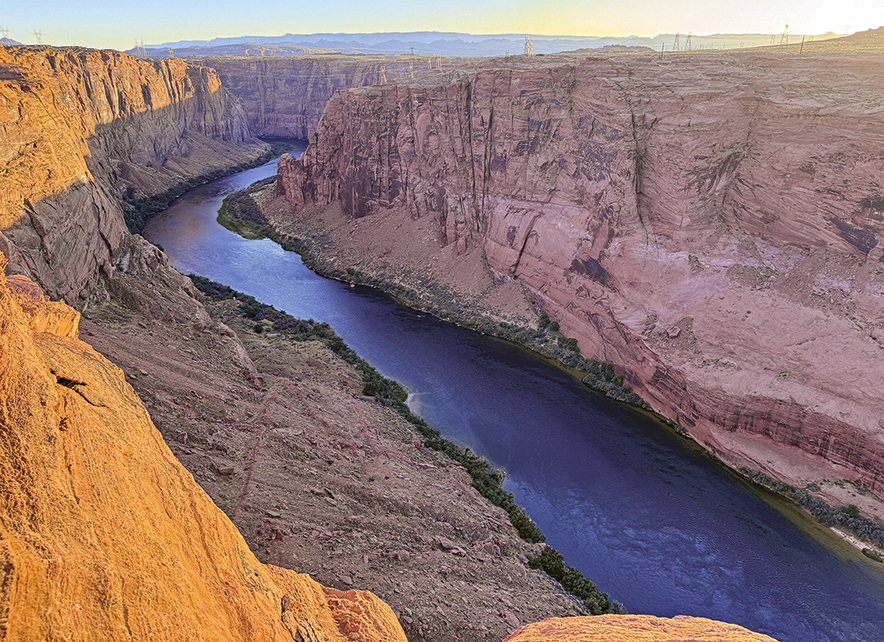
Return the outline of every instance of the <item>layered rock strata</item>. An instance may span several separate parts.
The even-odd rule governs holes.
[[[76,311],[47,301],[33,285],[17,279],[12,291],[0,274],[0,428],[3,435],[0,463],[0,548],[5,580],[0,588],[0,629],[7,640],[67,639],[262,640],[406,640],[390,608],[370,593],[324,589],[307,576],[259,563],[237,531],[171,454],[121,371],[76,337]]]
[[[450,73],[436,68],[437,60],[425,57],[411,58],[404,56],[349,56],[336,54],[332,55],[287,57],[225,56],[197,56],[187,59],[195,64],[205,65],[215,70],[225,88],[242,100],[252,130],[259,136],[273,138],[306,138],[315,131],[325,105],[336,91],[390,82],[404,82],[412,77],[421,82],[445,83]]]
[[[539,307],[578,340],[583,354],[613,362],[656,411],[682,424],[701,443],[731,464],[750,465],[797,484],[820,478],[852,478],[880,492],[884,487],[884,444],[882,423],[884,276],[879,238],[884,226],[884,157],[884,98],[877,90],[884,78],[877,54],[780,56],[734,52],[726,55],[644,56],[586,59],[578,64],[521,71],[487,70],[440,88],[377,87],[341,92],[333,97],[304,156],[280,160],[278,190],[296,212],[290,221],[326,225],[349,264],[367,271],[418,269],[458,290],[457,271],[437,269],[454,258],[484,255],[499,280],[518,279]]]
[[[81,291],[102,271],[109,274],[119,247],[127,233],[120,205],[121,198],[135,200],[158,194],[195,177],[259,157],[268,148],[251,136],[241,104],[223,89],[214,71],[175,60],[144,61],[120,52],[40,47],[8,47],[0,49],[0,231],[0,249],[8,255],[12,271],[30,276],[51,296],[76,302]]]

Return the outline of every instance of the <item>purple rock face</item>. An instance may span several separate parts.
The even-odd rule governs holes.
[[[882,426],[884,282],[880,245],[884,131],[884,72],[871,54],[792,56],[737,52],[729,55],[591,57],[578,64],[525,70],[485,70],[440,87],[383,86],[340,92],[329,103],[304,156],[281,161],[279,188],[300,216],[339,205],[367,255],[407,256],[420,241],[418,231],[433,228],[436,247],[427,257],[484,252],[491,270],[501,279],[517,278],[540,308],[579,341],[582,354],[614,362],[630,384],[660,413],[684,425],[698,441],[732,464],[753,466],[797,484],[820,478],[851,478],[884,490]],[[356,224],[371,217],[396,236],[372,236],[373,226]]]

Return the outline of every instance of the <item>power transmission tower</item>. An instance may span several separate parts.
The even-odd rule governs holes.
[[[7,27],[2,27],[4,28],[0,28],[0,34],[1,32],[4,39],[8,38],[9,32],[9,28]]]
[[[779,42],[780,45],[788,45],[788,24],[787,24]]]
[[[137,57],[146,58],[146,51],[143,44],[143,40],[139,40],[135,39],[135,56]]]
[[[534,55],[533,47],[533,43],[531,42],[530,38],[528,35],[525,36],[524,55],[530,56]]]
[[[168,58],[174,58],[174,53],[172,48],[168,48]]]
[[[34,36],[36,37],[37,41],[38,44],[42,44],[42,33],[39,29],[34,31]]]
[[[441,55],[437,55],[436,59],[437,63],[437,69],[441,71],[442,69],[442,59]]]
[[[410,79],[414,80],[414,64],[412,60],[410,63],[409,61],[409,69]]]
[[[676,33],[673,45],[673,51],[677,51],[676,52],[680,51],[680,33]]]
[[[692,36],[691,32],[689,32],[686,39],[685,47],[685,51],[691,51],[692,45]]]
[[[381,77],[381,83],[383,84],[387,84],[386,65],[382,66],[380,71]]]

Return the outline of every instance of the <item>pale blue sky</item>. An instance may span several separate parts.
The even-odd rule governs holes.
[[[653,36],[659,33],[781,33],[787,23],[791,34],[850,33],[884,25],[884,0],[539,0],[533,3],[526,0],[440,0],[433,2],[394,0],[309,0],[199,1],[175,0],[2,0],[0,7],[0,28],[8,28],[10,37],[23,43],[36,43],[35,30],[41,31],[43,42],[58,45],[72,44],[123,49],[132,48],[136,39],[151,44],[181,40],[194,40],[251,35],[273,36],[288,33],[419,31],[453,31],[471,33],[513,33],[590,36]]]

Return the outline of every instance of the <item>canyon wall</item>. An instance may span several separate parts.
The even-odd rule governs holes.
[[[432,270],[440,256],[484,254],[498,280],[518,279],[538,306],[578,341],[583,354],[612,362],[654,409],[684,426],[697,440],[730,464],[752,466],[797,484],[820,478],[850,478],[884,491],[884,404],[879,393],[884,385],[884,267],[878,238],[884,228],[884,97],[878,89],[884,79],[879,55],[790,55],[733,53],[589,58],[571,65],[480,71],[449,85],[430,88],[386,86],[340,92],[332,98],[305,155],[280,159],[278,189],[301,220],[322,219],[322,211],[343,211],[335,239],[354,239],[355,268],[364,269],[381,253],[389,264],[420,246],[425,271],[457,290],[462,276]]]
[[[5,576],[0,591],[0,631],[6,640],[69,639],[134,640],[152,638],[167,640],[406,640],[391,609],[371,593],[325,589],[305,575],[259,563],[238,532],[172,455],[121,371],[77,338],[78,313],[64,304],[47,301],[37,286],[22,276],[4,278],[0,272],[0,447],[0,554]]]
[[[177,60],[145,61],[114,51],[40,47],[7,47],[0,49],[0,179],[4,188],[0,197],[0,249],[9,256],[10,270],[30,276],[54,297],[74,302],[100,271],[110,272],[118,249],[127,232],[119,201],[137,201],[163,192],[202,175],[259,158],[268,147],[252,137],[241,104],[222,88],[215,72]]]
[[[201,56],[188,58],[190,62],[212,68],[217,72],[224,87],[242,100],[251,129],[257,135],[270,138],[306,138],[316,130],[325,105],[336,91],[379,84],[386,78],[388,82],[403,82],[411,76],[412,64],[415,80],[437,84],[445,82],[449,72],[428,68],[428,57],[419,55],[413,59],[407,56],[351,55],[328,54],[318,56],[272,57]],[[437,64],[435,58],[430,63]]]

